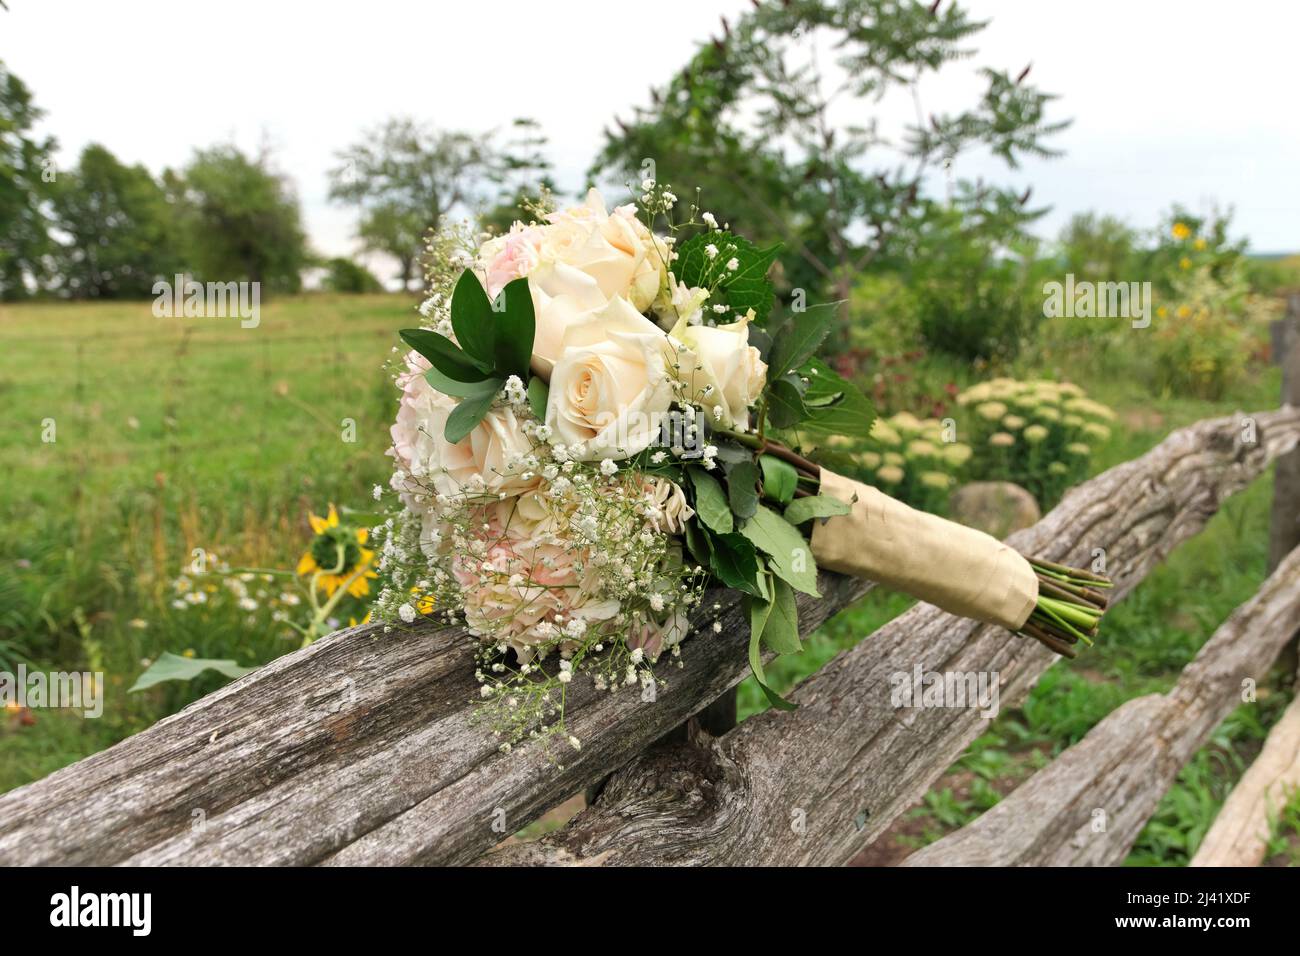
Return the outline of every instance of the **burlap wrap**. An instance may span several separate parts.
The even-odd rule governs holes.
[[[851,505],[851,513],[815,523],[810,545],[818,566],[846,574],[869,579],[937,606],[953,614],[1017,630],[1036,606],[1038,591],[1036,575],[1024,557],[986,533],[908,507],[876,489],[822,469],[821,492]]]

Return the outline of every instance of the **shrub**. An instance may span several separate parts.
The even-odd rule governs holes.
[[[326,264],[327,271],[323,284],[326,290],[339,293],[371,293],[384,291],[381,282],[367,269],[348,258],[331,258]]]
[[[1109,439],[1114,413],[1106,406],[1088,398],[1078,385],[1041,380],[1019,381],[1008,378],[998,378],[973,386],[958,395],[957,402],[965,411],[959,432],[969,441],[974,455],[969,471],[973,479],[1011,481],[1029,490],[1045,510],[1055,504],[1066,489],[1086,477],[1093,448]]]

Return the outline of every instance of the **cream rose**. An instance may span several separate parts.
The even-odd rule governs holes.
[[[623,300],[615,298],[606,307],[569,326],[564,335],[564,347],[551,375],[547,418],[556,442],[581,447],[582,460],[623,459],[641,452],[658,437],[663,416],[673,402],[673,386],[667,367],[669,341],[662,331]]]
[[[622,206],[609,213],[600,192],[593,188],[588,193],[583,205],[551,214],[541,232],[539,251],[541,260],[569,265],[592,277],[607,298],[624,297],[639,311],[647,310],[666,282],[669,249],[666,241],[654,235],[636,216],[635,206]]]
[[[400,473],[394,476],[393,487],[411,504],[414,496],[431,487],[434,493],[453,495],[472,489],[512,496],[536,488],[540,479],[529,472],[522,459],[531,454],[532,445],[510,406],[494,406],[470,434],[456,444],[447,441],[444,433],[446,421],[459,402],[430,387],[423,376],[429,363],[414,352],[407,358],[409,373],[399,381],[403,388],[397,419],[391,430],[393,446],[390,452],[399,465]]]
[[[471,560],[462,556],[454,561],[452,572],[462,589],[466,624],[472,633],[508,642],[524,664],[540,653],[544,657],[550,643],[561,636],[560,623],[578,619],[590,622],[612,618],[621,610],[618,600],[598,596],[599,582],[590,564],[588,552],[557,534],[557,517],[546,502],[533,493],[509,499],[483,509],[483,522],[475,524],[472,533],[481,536],[484,554]]]
[[[508,234],[489,240],[479,250],[476,270],[492,298],[513,279],[527,276],[536,319],[532,369],[545,380],[549,378],[568,326],[617,297],[626,300],[640,313],[661,297],[667,285],[668,242],[654,235],[635,215],[635,206],[619,207],[609,214],[598,191],[592,189],[583,205],[552,214],[546,224],[515,224]]]
[[[669,335],[684,346],[673,366],[676,375],[687,387],[688,397],[713,412],[714,420],[727,427],[749,428],[749,408],[764,388],[767,367],[756,347],[749,345],[748,325],[752,318],[752,312],[735,323],[716,326],[690,325],[684,316]]]

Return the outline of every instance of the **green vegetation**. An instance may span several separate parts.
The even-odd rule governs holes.
[[[1183,545],[1124,601],[1109,611],[1101,640],[1075,662],[1058,662],[1045,674],[1021,708],[1005,710],[933,788],[897,838],[908,846],[928,843],[972,820],[1054,755],[1083,737],[1090,728],[1127,699],[1169,689],[1186,663],[1235,607],[1249,599],[1265,578],[1271,479],[1266,476],[1229,501],[1202,533]],[[1278,675],[1272,685],[1260,688],[1259,700],[1234,712],[1184,770],[1141,835],[1129,859],[1131,864],[1180,865],[1189,859],[1231,787],[1248,764],[1288,699],[1286,675]],[[1108,373],[1103,363],[1094,363],[1072,379],[1118,412],[1114,439],[1100,447],[1091,464],[1093,474],[1142,454],[1175,428],[1237,409],[1260,409],[1276,406],[1281,382],[1276,368],[1261,367],[1221,403],[1189,398],[1152,398],[1138,382]],[[780,660],[767,671],[771,686],[781,694],[912,605],[906,597],[877,590],[853,608],[841,613],[806,642],[806,653]],[[915,368],[916,375],[972,384],[969,369],[948,360],[925,359]],[[741,718],[766,708],[763,693],[748,683],[741,688]],[[1023,360],[1011,372],[1025,377],[1033,372]]]
[[[250,585],[269,594],[252,613],[240,607],[215,580],[192,575],[195,548],[211,563],[292,570],[313,537],[307,515],[324,514],[330,502],[364,507],[373,484],[388,479],[385,450],[396,397],[382,366],[396,343],[396,329],[413,323],[412,302],[398,296],[342,297],[321,295],[264,303],[259,327],[241,330],[237,319],[155,319],[147,302],[0,306],[0,391],[10,410],[0,421],[0,454],[6,471],[0,503],[0,670],[18,664],[105,672],[107,681],[105,715],[96,721],[38,710],[30,727],[0,712],[0,790],[26,782],[134,732],[225,682],[212,672],[189,684],[167,683],[138,694],[125,693],[146,665],[165,651],[258,665],[298,646],[302,638],[273,615],[302,610],[278,598],[292,590],[286,578]],[[204,605],[173,606],[182,576],[211,591]]]

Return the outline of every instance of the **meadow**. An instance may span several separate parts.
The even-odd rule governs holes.
[[[147,302],[0,306],[0,462],[3,468],[0,524],[0,666],[104,672],[105,713],[95,721],[52,710],[0,714],[0,791],[19,786],[113,743],[178,709],[226,680],[216,672],[128,694],[132,682],[163,652],[257,665],[299,646],[300,639],[278,616],[293,613],[290,573],[311,536],[308,514],[323,514],[331,503],[365,509],[373,485],[387,480],[387,433],[397,396],[384,369],[400,328],[414,324],[413,300],[400,296],[307,295],[265,302],[258,328],[242,329],[236,319],[155,319]],[[1098,648],[1050,669],[1023,707],[1004,711],[878,852],[895,857],[968,821],[1125,700],[1165,688],[1213,631],[1264,579],[1270,482],[1265,478],[1241,494],[1112,614]],[[1071,378],[1119,414],[1111,441],[1095,449],[1093,473],[1142,453],[1173,429],[1211,415],[1276,406],[1280,385],[1277,369],[1259,362],[1224,395],[1211,401],[1154,392],[1133,349],[1098,350],[1084,343],[1075,354],[1032,350],[997,370],[926,355],[916,372],[964,388],[995,374]],[[1131,863],[1184,863],[1289,695],[1280,676],[1222,725],[1211,744],[1190,763],[1133,850]],[[771,676],[786,688],[909,606],[905,598],[878,592],[823,627],[799,658],[782,658]],[[247,571],[256,594],[241,606],[192,569],[196,556]],[[1296,861],[1295,809],[1284,815],[1275,861]],[[177,579],[212,591],[200,604],[183,600]],[[742,717],[763,707],[757,687],[741,691]]]

